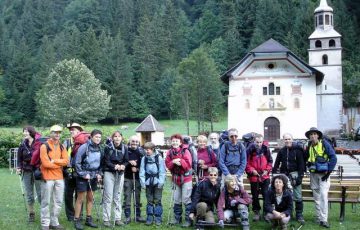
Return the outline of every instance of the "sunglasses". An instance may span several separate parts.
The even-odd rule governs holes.
[[[237,138],[239,136],[235,135],[231,135],[230,138]]]
[[[209,176],[217,176],[217,174],[209,174]]]

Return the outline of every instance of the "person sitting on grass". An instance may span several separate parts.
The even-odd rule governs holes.
[[[160,226],[162,222],[162,217],[163,209],[161,201],[162,197],[162,193],[165,180],[166,173],[164,160],[161,155],[155,151],[155,145],[151,142],[147,142],[144,146],[145,151],[146,155],[142,158],[140,166],[140,174],[139,172],[141,186],[146,189],[147,206],[146,209],[147,214],[146,225],[151,225],[154,220],[155,215],[155,225]]]
[[[220,193],[220,186],[218,182],[218,169],[215,167],[209,167],[207,171],[208,171],[208,177],[200,181],[195,190],[192,200],[192,205],[191,212],[189,218],[193,220],[195,215],[197,220],[204,220],[208,223],[215,223],[214,213],[214,208],[217,203]]]
[[[288,186],[288,179],[285,175],[281,174],[273,177],[271,182],[271,186],[266,194],[265,201],[265,205],[266,219],[272,221],[272,229],[276,229],[279,224],[282,230],[287,230],[287,225],[290,220],[290,215],[292,211],[293,205],[292,193]]]
[[[249,230],[248,211],[248,205],[252,203],[252,200],[249,195],[244,189],[243,187],[238,185],[237,181],[235,176],[231,175],[227,175],[225,178],[225,185],[221,193],[217,204],[217,208],[219,221],[219,226],[224,228],[224,222],[229,223],[236,222],[241,224],[244,230]]]

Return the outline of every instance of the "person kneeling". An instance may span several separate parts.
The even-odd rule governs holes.
[[[247,206],[253,202],[249,195],[244,189],[244,188],[238,185],[235,177],[231,175],[227,175],[225,178],[225,186],[222,191],[219,198],[217,206],[218,215],[219,219],[219,226],[224,228],[224,222],[228,223],[235,222],[240,223],[244,230],[249,230],[249,224],[248,217],[249,215]]]
[[[265,201],[265,206],[266,218],[271,221],[273,225],[271,229],[276,229],[280,223],[282,230],[287,230],[287,225],[290,220],[290,216],[292,209],[293,203],[292,197],[292,193],[288,187],[288,180],[286,176],[281,174],[276,176],[272,178],[271,186],[266,194]]]
[[[196,220],[204,220],[208,223],[215,224],[215,220],[213,212],[216,204],[218,200],[220,193],[220,186],[217,182],[218,176],[218,169],[215,167],[208,167],[208,174],[209,172],[208,178],[203,179],[198,185],[193,196],[192,203],[191,212],[189,218],[193,220],[196,212]]]

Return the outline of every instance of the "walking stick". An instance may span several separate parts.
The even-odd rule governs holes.
[[[136,196],[135,191],[136,187],[135,178],[135,174],[133,171],[133,199],[134,215],[134,220],[135,224],[137,222],[136,219],[137,215],[136,208]]]
[[[25,195],[23,184],[22,182],[23,180],[23,171],[20,176],[20,173],[19,176],[19,180],[22,194],[25,208],[26,215],[28,214]]]
[[[95,197],[92,189],[91,182],[90,183],[91,179],[88,179],[88,183],[90,188],[90,191],[92,195],[93,199],[93,204],[95,207],[95,209],[97,213],[97,221],[99,222],[100,217],[99,216],[99,211],[97,205],[95,201]]]

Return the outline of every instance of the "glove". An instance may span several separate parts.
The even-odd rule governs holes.
[[[218,224],[220,228],[224,228],[224,221],[223,220],[219,220]]]
[[[330,173],[326,173],[321,179],[323,181],[327,181],[330,175]]]
[[[162,187],[163,189],[163,183],[158,183],[157,188],[161,189]]]
[[[235,200],[231,200],[230,205],[231,207],[235,207],[236,206],[238,202]]]
[[[298,186],[302,184],[302,178],[300,177],[299,176],[296,180],[296,184],[294,185]]]

